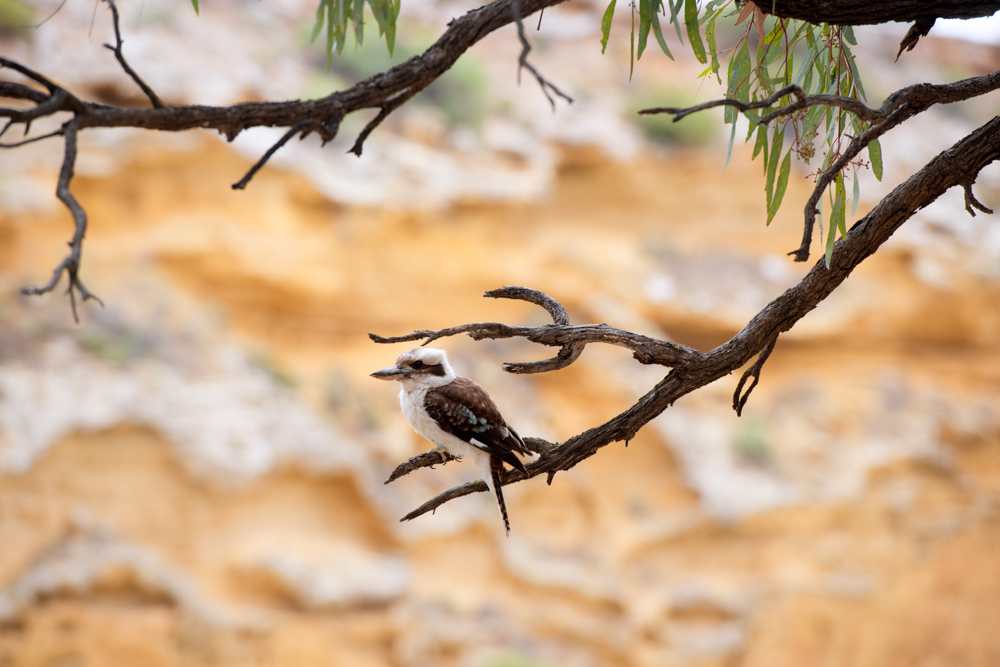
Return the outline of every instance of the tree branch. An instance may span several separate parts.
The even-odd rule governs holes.
[[[815,23],[827,23],[835,25],[871,25],[892,22],[908,23],[940,18],[967,19],[994,15],[1000,9],[1000,0],[950,0],[946,2],[929,2],[925,0],[893,0],[878,2],[867,0],[838,0],[834,3],[827,0],[763,0],[756,5],[765,13],[782,18],[793,18]]]
[[[549,92],[551,91],[571,104],[574,100],[564,93],[557,87],[542,76],[527,60],[527,56],[532,48],[524,33],[524,28],[521,13],[521,0],[514,0],[512,6],[519,40],[522,46],[518,61],[518,83],[520,83],[520,71],[525,68],[534,76],[554,111],[556,107],[555,100]]]
[[[778,336],[787,331],[835,290],[861,262],[873,254],[905,222],[918,210],[927,206],[952,186],[970,187],[985,166],[1000,159],[1000,117],[996,117],[939,155],[889,194],[867,215],[849,230],[847,237],[836,242],[830,267],[820,260],[801,281],[766,306],[732,339],[708,353],[692,350],[673,357],[669,374],[635,404],[606,423],[573,437],[561,444],[540,448],[544,451],[537,460],[527,464],[527,474],[514,470],[505,471],[501,484],[510,484],[545,474],[550,478],[559,470],[568,470],[613,442],[630,440],[644,426],[680,398],[740,368],[756,355],[760,357],[743,377],[734,398],[738,397],[747,378],[754,377],[752,386],[734,405],[740,413]],[[589,331],[582,341],[618,343],[635,340],[638,335],[599,325],[551,325],[533,328],[511,327],[489,323],[458,326],[438,332],[424,331],[393,338],[384,338],[369,334],[377,342],[396,342],[464,332],[477,339],[516,336],[551,345],[554,339],[544,336],[547,331],[557,331],[562,338],[575,331]],[[402,518],[409,521],[455,498],[486,490],[485,482],[475,481],[453,488],[430,500]],[[671,344],[649,338],[651,347]],[[615,331],[615,336],[603,337],[600,332]]]
[[[823,193],[838,174],[873,141],[907,120],[936,104],[954,103],[982,95],[1000,88],[1000,70],[990,74],[966,79],[948,84],[919,84],[903,88],[889,95],[879,109],[872,109],[853,98],[829,95],[806,95],[800,87],[794,84],[781,89],[764,100],[748,103],[732,99],[721,99],[686,108],[661,107],[641,110],[640,114],[670,113],[675,115],[674,122],[692,113],[720,106],[732,106],[743,112],[771,107],[784,97],[794,95],[796,100],[762,116],[759,122],[764,125],[815,105],[824,105],[844,108],[872,124],[868,130],[853,139],[837,160],[819,176],[812,194],[805,205],[803,238],[799,248],[789,253],[798,262],[808,261],[815,218],[819,213],[817,206]]]
[[[119,22],[119,14],[116,6],[113,0],[105,0],[111,10],[113,27],[116,39],[116,46],[113,47],[108,44],[104,44],[105,48],[111,50],[122,67],[150,100],[154,108],[161,108],[166,106],[157,95],[128,64],[123,54],[122,48],[123,42],[120,31]]]
[[[104,45],[113,52],[127,75],[142,89],[154,107],[150,109],[127,108],[84,101],[32,69],[0,56],[0,68],[8,68],[43,86],[48,94],[17,83],[0,82],[0,97],[33,102],[35,106],[24,110],[0,107],[0,119],[7,119],[0,136],[14,124],[24,124],[26,136],[33,120],[69,111],[74,117],[60,131],[10,144],[0,144],[0,148],[12,148],[55,136],[66,135],[66,152],[57,195],[71,211],[76,227],[70,256],[57,267],[50,283],[40,287],[24,287],[24,294],[41,294],[52,290],[65,270],[71,278],[69,294],[76,318],[75,294],[100,301],[84,287],[78,276],[83,234],[86,228],[86,214],[69,192],[76,152],[78,132],[86,129],[120,127],[176,132],[194,129],[214,129],[232,141],[243,130],[254,127],[289,127],[288,131],[233,188],[242,189],[273,154],[296,134],[319,133],[326,142],[333,138],[342,119],[348,114],[367,108],[380,108],[379,115],[364,128],[351,151],[359,156],[366,137],[392,112],[447,71],[463,53],[490,33],[519,19],[522,13],[530,14],[566,0],[495,0],[452,21],[438,40],[424,52],[384,72],[320,99],[303,101],[244,103],[221,107],[195,105],[167,106],[128,64],[123,55],[118,13],[113,0],[108,0],[116,37],[116,46]],[[519,63],[526,65],[523,51]],[[549,83],[549,89],[562,94]],[[71,126],[72,137],[66,134]]]
[[[67,291],[70,301],[74,320],[79,323],[76,301],[76,292],[85,300],[93,299],[103,306],[103,302],[99,298],[88,291],[79,277],[79,272],[83,240],[86,232],[87,220],[86,212],[68,189],[74,173],[77,147],[78,128],[75,118],[64,124],[61,132],[65,137],[65,145],[64,158],[57,183],[56,196],[69,210],[75,222],[75,232],[70,244],[70,253],[56,268],[49,282],[41,287],[27,286],[22,289],[22,293],[28,295],[39,295],[54,290],[64,270],[69,278],[69,285]]]

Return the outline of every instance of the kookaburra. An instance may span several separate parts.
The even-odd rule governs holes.
[[[495,494],[507,534],[510,528],[500,482],[504,462],[521,471],[527,471],[517,455],[531,455],[521,437],[506,423],[494,401],[482,387],[470,379],[456,376],[443,350],[431,348],[415,348],[398,355],[395,365],[370,374],[374,378],[399,381],[401,388],[399,397],[403,415],[419,435],[433,443],[439,452],[446,452],[454,456],[471,458],[489,489]]]

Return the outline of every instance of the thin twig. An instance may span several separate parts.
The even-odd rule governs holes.
[[[972,190],[973,182],[963,183],[963,185],[965,200],[965,208],[973,218],[976,216],[975,209],[988,214],[992,214],[995,212],[981,203],[975,196]]]
[[[332,140],[336,133],[339,123],[339,119],[332,130],[330,125],[311,120],[307,120],[296,124],[289,130],[273,145],[263,155],[240,180],[230,186],[235,190],[243,190],[256,174],[277,151],[283,146],[296,134],[301,132],[300,140],[308,136],[311,132],[315,132],[321,136],[324,144]]]
[[[733,407],[738,416],[742,416],[742,411],[752,391],[758,384],[761,370],[774,348],[778,336],[774,336],[764,347],[761,351],[756,361],[742,376],[734,393],[733,403]],[[742,390],[746,382],[751,377],[753,377],[753,381],[745,393],[741,395]]]
[[[151,102],[154,108],[163,108],[166,106],[157,95],[129,65],[124,57],[122,49],[123,43],[119,26],[119,14],[116,6],[114,0],[104,0],[109,5],[112,15],[113,26],[116,39],[116,46],[112,47],[110,44],[104,44],[104,47],[114,52],[116,58],[124,70],[141,89]]]
[[[64,131],[61,128],[52,132],[16,142],[10,144],[0,143],[0,148],[16,148],[28,144],[54,137],[63,135]],[[4,127],[3,131],[0,131],[0,136],[2,136],[10,125]]]
[[[368,123],[364,129],[360,132],[353,146],[348,152],[360,157],[363,151],[363,144],[371,133],[375,129],[396,109],[405,103],[424,88],[427,85],[418,87],[414,86],[411,87],[379,105],[380,110],[376,117]]]
[[[531,49],[531,45],[525,36],[521,10],[521,0],[512,0],[511,7],[517,28],[518,37],[522,47],[518,62],[518,81],[520,85],[520,73],[522,69],[526,69],[535,77],[554,112],[557,104],[550,91],[563,98],[569,103],[573,103],[573,99],[543,77],[526,59]],[[539,28],[542,20],[539,16]]]

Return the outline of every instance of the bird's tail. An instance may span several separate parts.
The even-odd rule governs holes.
[[[496,457],[491,457],[490,466],[490,470],[492,482],[492,486],[496,496],[499,508],[504,524],[508,538],[510,534],[510,525],[507,511],[501,488],[501,476],[503,472],[503,465],[500,459]]]

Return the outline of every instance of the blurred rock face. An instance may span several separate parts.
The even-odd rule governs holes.
[[[995,221],[963,218],[961,195],[922,215],[779,343],[741,420],[730,410],[735,377],[683,399],[625,445],[615,444],[547,485],[539,478],[505,489],[514,533],[506,540],[493,501],[485,495],[462,498],[405,525],[397,519],[440,491],[476,477],[465,461],[418,472],[385,487],[382,482],[397,463],[428,448],[401,419],[394,388],[367,378],[409,345],[377,346],[367,338],[480,321],[541,325],[545,314],[527,305],[481,299],[483,291],[512,283],[544,290],[567,306],[575,323],[602,322],[707,349],[723,342],[806,271],[783,257],[797,243],[808,180],[791,183],[783,213],[765,230],[759,167],[737,151],[725,174],[713,149],[641,149],[636,131],[582,94],[561,131],[530,126],[513,111],[462,134],[421,113],[386,129],[361,168],[308,144],[259,174],[244,193],[228,189],[260,154],[256,143],[237,152],[208,137],[132,137],[128,147],[93,138],[73,188],[92,218],[83,266],[107,308],[86,306],[76,327],[61,296],[22,301],[16,288],[46,278],[69,237],[67,216],[50,201],[51,166],[39,148],[32,171],[4,162],[6,188],[0,210],[0,540],[0,665],[429,665],[482,667],[560,665],[994,665],[1000,658],[994,618],[1000,601],[996,510],[1000,483],[1000,249]],[[560,441],[617,415],[663,376],[663,370],[638,366],[625,351],[592,347],[568,370],[539,376],[509,377],[499,364],[551,355],[521,341],[473,342],[463,337],[443,340],[458,371],[486,386],[519,432]],[[569,35],[546,66],[554,76],[569,49],[593,58],[593,39]],[[587,127],[617,128],[634,146],[577,141]],[[620,60],[588,70],[612,100],[626,95],[606,81],[622,73]],[[497,40],[483,45],[484,62],[514,63],[518,45]],[[513,94],[548,115],[545,100],[527,85]],[[988,179],[978,197],[995,206]]]

